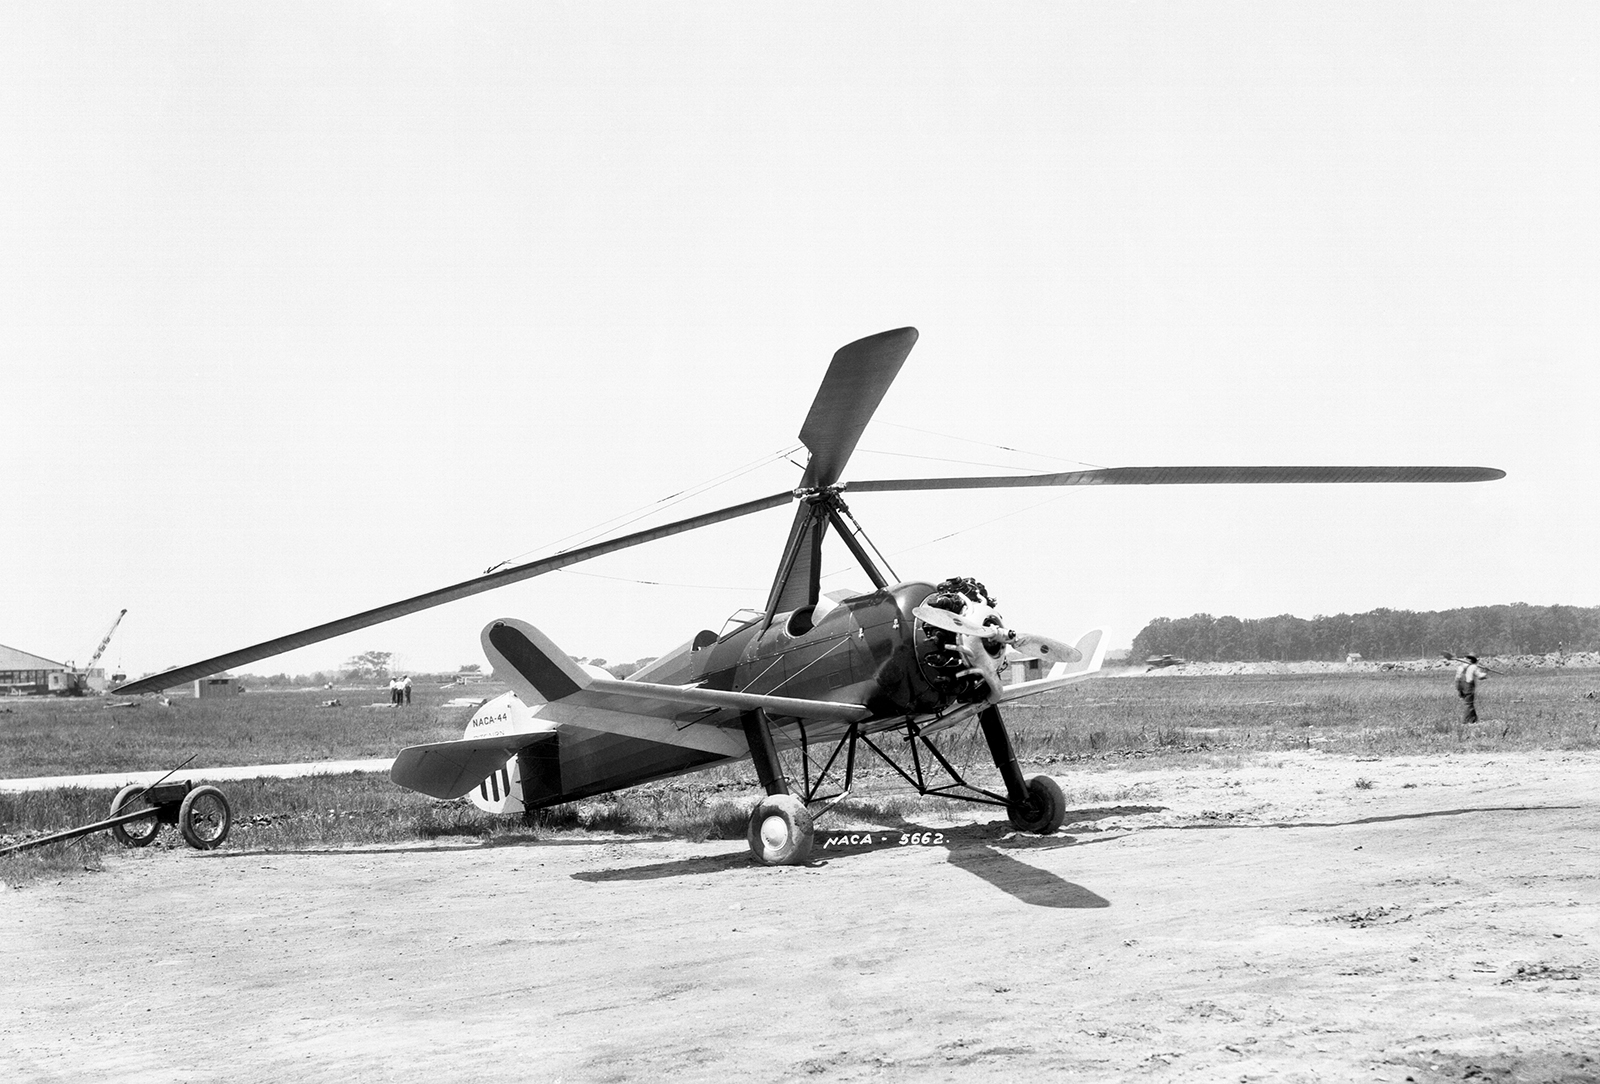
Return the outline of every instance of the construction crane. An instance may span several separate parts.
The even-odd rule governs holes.
[[[65,696],[80,696],[85,694],[88,674],[96,664],[108,645],[121,621],[127,612],[126,607],[119,612],[86,665],[81,668],[72,667],[67,671],[49,674],[49,689],[58,695]]]

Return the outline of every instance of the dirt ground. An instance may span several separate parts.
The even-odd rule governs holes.
[[[872,845],[820,846],[809,868],[753,868],[742,843],[621,838],[489,846],[465,844],[292,853],[166,849],[118,854],[101,873],[5,891],[0,908],[0,1080],[17,1081],[836,1080],[1600,1080],[1600,755],[1586,752],[1354,761],[1305,752],[1234,768],[1063,773],[1075,812],[1056,837],[1017,837],[979,808],[974,823],[926,825],[928,842],[900,844],[900,832],[876,832]]]

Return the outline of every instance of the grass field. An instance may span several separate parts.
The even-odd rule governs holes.
[[[1464,728],[1448,674],[1410,672],[1202,677],[1108,676],[1014,704],[1006,712],[1018,755],[1031,766],[1072,765],[1077,773],[1100,764],[1212,764],[1259,753],[1312,748],[1338,754],[1382,756],[1453,751],[1584,749],[1600,746],[1600,670],[1553,670],[1496,677],[1483,689],[1479,725]],[[113,709],[110,699],[59,700],[9,699],[0,705],[0,778],[171,768],[194,753],[196,767],[393,756],[404,745],[459,737],[472,711],[441,706],[454,696],[495,696],[501,687],[485,684],[418,689],[409,709],[370,708],[386,699],[385,688],[253,692],[238,698]],[[287,849],[467,836],[607,830],[724,838],[743,836],[745,812],[757,793],[753,770],[741,763],[522,818],[494,818],[463,802],[440,802],[396,787],[380,774],[226,783],[236,822],[227,846]],[[112,792],[71,788],[0,796],[0,840],[18,840],[102,819]],[[943,803],[917,798],[896,776],[867,760],[845,817],[888,825],[938,812]],[[75,842],[0,858],[0,881],[12,882],[97,866],[112,838],[103,832]],[[995,783],[982,739],[970,723],[939,743],[974,779]],[[156,846],[184,846],[169,829]],[[319,706],[337,696],[342,707]]]
[[[389,709],[387,687],[252,691],[234,698],[199,700],[175,696],[166,707],[153,698],[7,698],[0,701],[0,778],[165,769],[195,755],[194,767],[283,763],[392,756],[407,745],[460,737],[471,710],[441,707],[456,697],[488,698],[505,690],[487,682],[468,686],[416,687],[410,707]],[[323,701],[339,699],[340,707],[322,708]]]

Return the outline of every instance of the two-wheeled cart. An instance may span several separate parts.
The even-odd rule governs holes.
[[[228,837],[232,819],[231,807],[220,789],[209,785],[196,786],[192,780],[140,787],[137,783],[123,787],[112,800],[109,818],[99,822],[27,841],[0,850],[0,854],[12,853],[51,843],[60,842],[109,829],[114,838],[124,846],[143,847],[155,840],[162,824],[177,825],[185,841],[193,848],[207,850],[217,847]]]

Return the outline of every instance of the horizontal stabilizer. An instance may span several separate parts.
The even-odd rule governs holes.
[[[544,734],[536,732],[476,739],[457,740],[409,747],[402,750],[396,758],[390,772],[391,780],[400,786],[440,799],[451,799],[463,796],[475,788],[490,774],[503,766],[524,747],[542,738]]]

